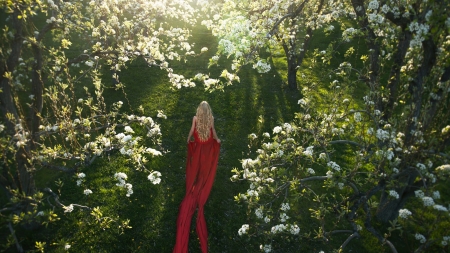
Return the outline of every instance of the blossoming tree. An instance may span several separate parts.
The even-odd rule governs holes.
[[[123,101],[117,101],[109,106],[102,95],[106,84],[115,79],[115,89],[123,89],[118,73],[129,62],[139,57],[145,59],[149,66],[158,67],[166,71],[174,87],[192,86],[193,82],[175,73],[170,67],[169,61],[183,59],[194,54],[193,47],[188,41],[190,34],[189,27],[197,18],[190,1],[173,1],[168,4],[164,1],[66,1],[54,0],[42,1],[1,1],[2,25],[0,59],[0,184],[10,200],[0,207],[1,221],[8,227],[18,252],[25,250],[15,238],[14,226],[18,225],[31,226],[56,219],[52,209],[43,210],[40,204],[45,193],[55,197],[55,204],[70,212],[75,208],[84,208],[98,214],[99,210],[82,205],[65,203],[48,187],[43,193],[36,190],[34,179],[35,172],[43,167],[70,172],[76,172],[77,183],[80,187],[80,193],[95,194],[95,189],[86,189],[84,182],[90,177],[83,172],[83,168],[91,164],[95,158],[117,150],[132,161],[136,169],[148,174],[148,179],[155,184],[159,183],[161,174],[146,167],[148,159],[162,154],[156,148],[160,141],[160,125],[152,118],[143,114],[143,110],[133,110],[141,115],[123,113]],[[114,176],[118,181],[118,186],[126,188],[128,197],[133,193],[131,184],[123,172],[118,171]],[[112,75],[103,80],[101,71],[110,68]],[[153,141],[154,147],[145,147],[143,137]],[[138,127],[148,134],[142,137],[135,134]],[[164,118],[163,111],[154,116]],[[172,25],[174,20],[183,26]],[[126,222],[118,225],[127,228]]]
[[[449,222],[449,203],[442,199],[439,189],[448,184],[450,127],[448,106],[450,87],[449,37],[450,24],[448,3],[437,1],[332,1],[340,10],[335,19],[342,28],[341,39],[332,44],[322,53],[312,53],[314,45],[308,48],[313,56],[318,58],[313,68],[323,72],[320,82],[329,84],[330,91],[318,101],[314,95],[321,92],[316,81],[304,74],[303,81],[306,85],[302,91],[304,98],[298,101],[301,107],[294,121],[275,127],[272,133],[265,133],[261,136],[250,134],[251,144],[260,145],[255,151],[254,157],[242,160],[242,169],[234,169],[233,181],[249,181],[249,188],[235,199],[248,203],[250,224],[244,224],[237,233],[260,237],[262,251],[267,252],[285,245],[276,238],[298,238],[301,227],[302,202],[311,202],[310,214],[316,221],[315,237],[327,241],[332,235],[344,233],[350,234],[340,245],[341,250],[353,239],[367,232],[393,252],[398,251],[389,238],[395,230],[407,230],[415,235],[416,243],[409,246],[417,253],[431,248],[447,247],[448,235],[443,226]],[[246,40],[253,33],[259,44],[252,44],[260,47],[273,43],[266,30],[254,30],[261,22],[276,24],[286,17],[272,11],[265,20],[255,18],[252,10],[244,9],[248,14],[240,14],[227,27],[245,27],[246,33],[233,32],[233,36]],[[351,47],[344,53],[345,61],[332,70],[327,63],[337,54],[336,45],[343,46],[356,39],[363,39],[369,50],[357,50]],[[263,12],[270,10],[286,10],[287,1],[264,1],[253,4]],[[218,47],[225,55],[243,51],[223,42]],[[352,97],[356,85],[365,84],[365,94],[359,98]],[[374,226],[374,220],[387,224],[385,229]],[[234,63],[239,64],[241,59],[248,59],[235,54]],[[260,61],[258,54],[252,54],[254,63]],[[325,26],[323,32],[339,33]],[[224,2],[235,7],[239,5],[231,1]],[[307,19],[315,14],[303,12]],[[305,237],[315,232],[305,231]],[[228,36],[216,33],[221,39]],[[358,60],[357,64],[349,64]]]
[[[281,48],[287,58],[287,79],[289,88],[297,91],[297,74],[315,30],[324,27],[326,32],[334,31],[334,26],[330,23],[346,13],[343,3],[336,1],[313,0],[307,1],[266,1],[262,2],[256,1],[238,1],[228,0],[219,5],[216,4],[206,11],[212,16],[210,20],[205,20],[201,22],[208,27],[219,40],[218,53],[210,60],[210,65],[218,64],[221,55],[233,58],[233,65],[222,76],[227,80],[227,84],[235,80],[234,75],[230,75],[229,71],[235,74],[239,71],[240,67],[247,64],[252,64],[254,69],[261,73],[267,73],[271,68],[269,59],[264,59],[260,54],[265,55],[263,50],[269,48],[271,54]],[[222,84],[218,82],[215,86],[222,88]]]

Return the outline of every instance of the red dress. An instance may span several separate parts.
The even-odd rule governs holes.
[[[213,137],[212,128],[209,137],[205,142],[200,140],[196,129],[194,129],[194,137],[195,141],[188,144],[188,152],[186,166],[186,194],[180,205],[177,221],[177,227],[176,242],[173,253],[188,253],[189,234],[192,217],[197,208],[197,216],[196,231],[200,241],[202,253],[207,253],[207,239],[208,235],[204,213],[204,206],[211,190],[215,176],[219,157],[220,145]]]

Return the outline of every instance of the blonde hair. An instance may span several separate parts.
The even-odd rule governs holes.
[[[212,111],[210,106],[206,101],[202,101],[199,105],[196,112],[196,116],[197,120],[196,125],[196,129],[198,133],[198,135],[201,141],[203,141],[207,140],[210,136],[210,130],[212,126],[213,122],[213,118]]]

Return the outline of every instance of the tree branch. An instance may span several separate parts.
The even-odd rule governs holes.
[[[340,250],[343,250],[350,241],[355,238],[359,238],[360,236],[358,232],[355,232],[349,236],[340,247]],[[350,232],[352,232],[351,230]]]
[[[76,170],[76,166],[75,168],[70,168],[63,166],[53,165],[49,163],[45,162],[42,162],[42,165],[45,167],[56,170],[68,173],[73,172]]]
[[[389,96],[387,105],[381,110],[383,113],[383,118],[386,122],[390,118],[394,110],[394,105],[398,95],[398,90],[400,83],[400,71],[406,55],[407,50],[412,37],[411,31],[406,31],[406,27],[405,29],[402,25],[402,36],[399,36],[400,38],[397,45],[397,49],[393,57],[393,64],[391,68],[390,77],[388,80],[387,88],[389,89]],[[383,103],[380,104],[380,110],[383,106]]]
[[[325,236],[328,236],[340,233],[352,233],[355,231],[349,230],[332,230],[334,231],[324,233]]]
[[[59,201],[59,196],[55,193],[49,188],[47,187],[48,188],[44,188],[43,191],[49,193],[54,199],[57,204],[61,207],[65,207],[66,206]],[[90,207],[77,204],[70,204],[70,205],[78,207],[82,209],[85,209],[89,211],[93,210]]]
[[[268,33],[266,36],[266,38],[270,38],[276,31],[278,27],[285,19],[289,17],[293,17],[299,14],[302,10],[304,6],[308,1],[305,1],[301,3],[294,12],[291,12],[287,14],[282,17],[273,25],[272,29]]]
[[[410,116],[411,120],[408,122],[405,140],[410,140],[404,145],[409,145],[414,142],[415,138],[413,136],[414,132],[417,127],[417,123],[414,119],[420,120],[420,114],[423,109],[422,105],[424,85],[424,80],[430,73],[432,69],[436,62],[436,57],[437,47],[435,43],[432,38],[428,38],[422,43],[423,47],[423,59],[417,72],[417,76],[410,82],[409,87],[409,91],[411,95],[411,101],[413,104],[413,109]]]
[[[364,203],[363,208],[366,213],[366,219],[364,222],[364,224],[367,230],[373,234],[379,241],[379,242],[383,244],[386,243],[390,248],[393,253],[398,253],[394,245],[388,240],[380,235],[376,229],[371,225],[371,213],[367,203]]]
[[[436,92],[437,98],[434,98],[430,96],[430,103],[431,105],[427,111],[424,115],[426,116],[423,122],[423,129],[428,129],[429,126],[434,118],[437,111],[440,106],[440,105],[446,100],[441,98],[444,94],[444,90],[440,87],[437,93]],[[447,66],[444,70],[444,72],[440,78],[440,82],[444,83],[450,80],[450,66]]]
[[[356,142],[347,140],[334,140],[336,141],[331,141],[328,143],[333,144],[348,144],[356,146],[363,148],[363,145],[360,144]]]
[[[329,177],[325,176],[311,176],[313,177],[304,178],[299,181],[302,183],[309,181],[320,180],[325,180]]]
[[[11,222],[8,222],[8,227],[12,236],[13,236],[14,240],[17,250],[19,253],[23,253],[24,251],[17,238],[15,234],[14,228],[12,226]]]

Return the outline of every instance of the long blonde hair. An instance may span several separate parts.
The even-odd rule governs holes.
[[[210,136],[210,130],[212,126],[213,122],[213,119],[212,110],[210,106],[206,101],[202,101],[199,105],[196,112],[196,116],[197,120],[196,125],[196,129],[198,133],[198,135],[201,141],[203,141],[207,140]]]

